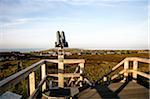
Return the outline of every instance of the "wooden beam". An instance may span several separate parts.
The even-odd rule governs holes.
[[[137,71],[138,67],[138,61],[133,61],[133,70]],[[132,76],[134,79],[137,79],[137,74],[138,73],[134,72],[133,71]],[[132,80],[135,82],[136,82],[136,80]]]
[[[58,77],[58,74],[47,74],[47,76],[56,77]]]
[[[150,59],[143,58],[135,57],[127,57],[126,60],[131,61],[137,61],[146,63],[150,63]]]
[[[31,72],[33,73],[29,74],[29,90],[31,96],[35,90],[35,72]]]
[[[80,73],[75,73],[77,74],[71,73],[66,73],[65,72],[64,77],[80,77]]]
[[[63,76],[64,68],[64,61],[63,63],[64,58],[64,54],[60,55],[62,54],[58,55],[58,87],[60,88],[64,88],[64,74]]]
[[[81,63],[85,63],[85,60],[83,59],[65,59],[61,61],[65,64],[74,64]],[[60,61],[56,59],[45,59],[46,62],[54,63],[58,63]]]
[[[129,61],[125,61],[124,64],[124,71],[125,69],[124,76],[124,81],[126,81],[128,76],[129,63]]]
[[[44,65],[41,65],[41,79],[44,79],[46,75],[46,64],[42,64]],[[43,92],[46,88],[46,82],[44,82],[44,84],[42,86],[42,90]]]
[[[85,63],[85,60],[83,59],[64,59],[64,63],[67,64],[72,64],[81,63]]]
[[[130,72],[135,73],[148,79],[150,79],[150,74],[147,74],[139,71],[131,70],[127,70]]]
[[[113,80],[121,74],[122,74],[126,71],[124,70],[121,71],[117,74],[113,75],[111,78],[111,80]]]
[[[123,63],[127,60],[125,59],[123,60],[115,66],[112,68],[112,71],[116,70],[118,68],[122,65],[123,65]]]
[[[75,73],[77,74],[71,73],[66,73],[62,75],[67,78],[72,77],[80,77],[80,73]],[[58,74],[48,74],[48,76],[57,77],[58,77]]]
[[[82,87],[83,78],[82,74],[83,74],[84,67],[84,63],[81,63],[79,64],[80,68],[80,79],[81,83],[80,81],[80,87]]]
[[[45,59],[46,62],[53,63],[58,63],[58,59]]]

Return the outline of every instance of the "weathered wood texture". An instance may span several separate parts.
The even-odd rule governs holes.
[[[94,88],[90,89],[92,88],[89,88],[79,93],[78,98],[79,99],[149,99],[149,89],[146,88],[136,83],[132,82],[127,83],[123,83],[119,82],[120,83],[114,83],[108,86],[99,85]]]

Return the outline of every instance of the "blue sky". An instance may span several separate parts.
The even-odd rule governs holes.
[[[0,48],[53,48],[56,40],[56,31],[64,31],[66,35],[66,38],[71,48],[91,48],[97,49],[95,48],[102,49],[148,49],[149,36],[148,31],[148,11],[149,7],[148,0],[0,0]]]

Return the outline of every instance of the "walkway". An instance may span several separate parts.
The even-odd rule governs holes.
[[[109,98],[113,99],[111,98],[120,99],[149,99],[149,89],[146,88],[138,84],[131,81],[130,82],[120,83],[122,82],[116,83],[114,83],[108,86],[105,85],[101,86],[99,85],[92,89],[93,88],[89,88],[79,93],[78,98],[81,99],[111,99]]]

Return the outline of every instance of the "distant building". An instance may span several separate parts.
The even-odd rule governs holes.
[[[116,54],[121,54],[121,52],[116,52]]]
[[[17,59],[17,55],[13,53],[9,52],[0,52],[0,61],[12,60],[16,60]]]
[[[108,54],[115,54],[115,52],[113,52],[109,51],[109,52],[106,53]]]
[[[91,55],[97,55],[97,52],[92,52]]]
[[[79,56],[83,54],[80,52],[78,52],[77,55],[79,55]]]
[[[70,52],[65,52],[65,55],[69,56],[73,54]]]
[[[140,50],[136,53],[140,53],[138,54],[142,53],[145,54],[143,53],[147,54],[150,53],[150,51],[148,50]]]

